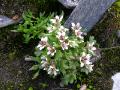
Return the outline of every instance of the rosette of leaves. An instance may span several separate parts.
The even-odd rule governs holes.
[[[31,67],[30,70],[36,70],[36,72],[33,77],[34,78],[35,78],[39,75],[39,71],[42,69],[46,71],[52,77],[54,77],[60,74],[62,79],[61,79],[63,84],[67,85],[68,83],[72,83],[76,81],[78,79],[82,79],[79,77],[83,74],[81,73],[85,73],[87,74],[93,70],[93,68],[92,70],[93,65],[90,59],[91,59],[91,57],[95,55],[94,50],[95,52],[96,48],[94,45],[96,41],[95,42],[94,37],[90,37],[90,40],[86,42],[84,40],[84,35],[87,34],[82,31],[84,31],[78,22],[77,24],[72,23],[71,32],[69,32],[70,30],[61,25],[61,20],[62,22],[63,15],[59,16],[57,16],[53,19],[50,19],[50,23],[47,24],[46,32],[41,38],[36,48],[35,55],[35,56],[31,59],[37,63]]]
[[[17,32],[21,32],[22,33],[24,38],[24,42],[27,43],[32,39],[38,39],[42,36],[40,35],[45,32],[47,23],[48,23],[49,19],[53,17],[53,14],[48,15],[48,16],[44,14],[46,13],[40,13],[39,17],[37,17],[37,18],[33,16],[32,12],[28,11],[29,12],[25,12],[23,15],[23,18],[24,22],[20,24],[19,25],[17,31]]]

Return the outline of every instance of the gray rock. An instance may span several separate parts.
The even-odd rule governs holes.
[[[21,21],[23,19],[14,20],[2,15],[0,15],[0,28],[5,27],[9,25],[15,24]]]
[[[114,83],[113,82],[113,86],[112,90],[120,90],[120,73],[116,73],[113,77],[112,75],[112,79]]]
[[[15,23],[15,21],[5,16],[0,15],[0,28],[10,25],[14,23]]]
[[[73,22],[75,23],[79,22],[83,28],[87,29],[87,32],[91,30],[93,26],[97,23],[105,12],[116,0],[79,0],[79,5],[77,5],[75,9],[73,11],[70,16],[65,23],[65,27],[69,28],[71,27],[71,23]]]
[[[67,8],[75,8],[78,4],[79,0],[58,0],[61,4]]]

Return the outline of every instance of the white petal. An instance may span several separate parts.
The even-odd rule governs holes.
[[[71,23],[73,28],[74,26],[75,28],[75,23]]]
[[[91,56],[90,54],[87,54],[86,57],[88,60],[92,57]]]
[[[65,32],[60,33],[63,35],[61,36],[65,36]]]
[[[46,37],[44,39],[47,43],[48,38]]]
[[[82,54],[82,57],[86,56],[86,53],[84,51]]]
[[[48,38],[47,37],[43,37],[42,36],[41,41],[43,41],[47,42]]]
[[[82,66],[86,65],[82,62],[81,61],[80,67],[84,67]]]
[[[60,23],[62,21],[63,17],[63,15],[61,15],[60,18]]]
[[[96,50],[96,47],[92,47],[92,50]]]
[[[59,16],[57,16],[59,15],[55,16],[55,19],[59,20]]]
[[[51,56],[54,56],[54,53],[51,53]]]
[[[95,65],[90,65],[89,68],[89,72],[93,71],[93,66]]]
[[[37,48],[40,48],[41,46],[42,45],[38,44]]]
[[[60,29],[64,29],[64,26],[60,26]]]
[[[49,51],[48,50],[47,55],[50,55],[52,53]]]
[[[55,19],[50,19],[51,23],[54,23],[52,24],[56,23],[56,20]]]
[[[88,59],[87,61],[86,59],[85,64],[90,65],[91,63]]]
[[[80,23],[77,23],[76,26],[79,27],[80,27]]]
[[[51,74],[51,70],[48,70],[48,74]]]
[[[50,33],[51,32],[53,31],[52,28],[52,27],[48,27],[47,29]]]
[[[58,75],[57,74],[56,70],[55,72],[54,70],[54,76]]]
[[[38,48],[41,50],[44,49],[44,46],[42,46]]]

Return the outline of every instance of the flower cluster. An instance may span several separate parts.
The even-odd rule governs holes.
[[[94,66],[91,60],[92,56],[95,56],[96,55],[95,51],[98,49],[94,46],[96,41],[95,41],[93,37],[90,37],[90,39],[87,43],[86,47],[86,51],[82,52],[82,55],[80,57],[80,64],[81,62],[80,66],[85,68],[82,70],[82,71],[88,74],[89,72],[93,71],[93,66]]]
[[[93,66],[94,66],[92,62],[91,61],[92,56],[95,55],[96,46],[95,48],[94,44],[95,46],[95,41],[93,37],[87,42],[84,41],[84,38],[86,34],[83,30],[79,23],[76,24],[74,23],[71,24],[71,30],[62,26],[61,22],[63,18],[63,15],[59,16],[57,16],[53,19],[50,19],[50,24],[49,22],[47,27],[48,28],[46,28],[48,32],[46,33],[42,36],[40,41],[37,46],[36,53],[36,60],[39,64],[41,68],[41,69],[46,70],[49,75],[55,76],[59,74],[59,73],[63,75],[63,80],[65,80],[69,78],[70,80],[63,82],[67,84],[70,82],[72,82],[77,79],[76,78],[78,74],[82,74],[79,72],[76,72],[78,68],[82,71],[81,72],[89,73],[89,72],[93,71]],[[72,75],[72,79],[71,77]],[[39,57],[41,58],[38,58]]]
[[[85,67],[84,72],[88,73],[94,70],[91,68],[95,65],[92,65],[92,62],[90,61],[91,57],[91,55],[84,52],[83,52],[81,57],[80,58],[80,64],[81,62],[80,66],[83,67]]]
[[[48,73],[50,75],[56,76],[59,71],[60,70],[56,69],[55,64],[51,63],[52,64],[49,63],[46,57],[42,57],[41,60],[42,60],[41,63],[41,69],[42,67],[44,71],[45,69]]]
[[[44,71],[45,69],[48,73],[48,74],[56,76],[58,71],[60,70],[56,69],[55,64],[50,64],[45,56],[44,56],[42,57],[41,58],[42,62],[41,60],[41,67],[42,67]],[[55,56],[53,55],[57,52],[56,51],[55,47],[50,46],[48,43],[48,38],[46,37],[42,37],[41,40],[38,45],[37,48],[41,51],[45,48],[47,48],[47,55],[51,56]]]
[[[77,37],[81,39],[84,39],[83,35],[85,34],[81,31],[82,27],[81,28],[80,23],[77,23],[75,26],[75,23],[72,23],[72,27],[71,28],[74,32],[76,36]]]

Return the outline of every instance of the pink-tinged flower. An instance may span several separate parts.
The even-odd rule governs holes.
[[[85,64],[85,68],[89,71],[87,72],[92,72],[93,70],[93,66],[95,66],[91,64],[87,64],[86,66]]]
[[[67,37],[65,33],[66,32],[58,32],[56,36],[60,41],[61,42],[63,42],[66,38],[67,40]]]
[[[85,38],[83,36],[83,32],[82,32],[79,30],[75,30],[74,33],[75,31],[75,35],[81,39]]]
[[[62,14],[62,16],[58,17],[60,16],[55,16],[55,18],[54,19],[50,19],[51,23],[56,25],[60,24],[61,20],[62,22],[63,16]]]
[[[47,27],[47,29],[49,33],[53,31],[53,30],[52,26],[48,26],[50,27]]]
[[[41,60],[42,58],[41,65],[42,69],[43,67],[43,70],[48,70],[49,65],[46,57],[42,57]]]
[[[83,37],[84,33],[81,31],[82,27],[81,28],[80,23],[77,23],[75,26],[75,23],[72,23],[72,27],[71,27],[75,34],[75,35],[81,39],[85,38]]]
[[[81,58],[80,56],[80,61],[81,65],[79,66],[84,67],[86,65],[87,65],[91,64],[90,60],[91,56],[90,54],[85,54],[87,53],[83,52]]]
[[[64,26],[60,26],[59,31],[61,32],[65,32],[69,30],[70,29],[65,28]]]
[[[93,41],[92,43],[88,43],[87,46],[89,49],[94,51],[95,49],[96,51],[96,47],[94,45],[95,43]]]
[[[47,46],[47,42],[48,38],[46,37],[42,38],[44,37],[42,37],[40,42],[39,43],[37,47],[38,48],[41,50],[45,48]]]
[[[67,50],[69,46],[69,41],[67,40],[63,41],[65,42],[61,42],[62,51],[63,50]]]
[[[56,69],[55,65],[50,65],[52,66],[49,66],[48,70],[47,70],[49,75],[53,75],[56,76],[58,74],[59,70],[60,69]]]
[[[54,55],[56,52],[55,47],[48,46],[47,49],[48,50],[47,54],[49,55],[54,56]]]
[[[72,25],[71,29],[74,31],[77,30],[81,30],[82,28],[80,25],[80,23],[77,23],[75,26],[75,23],[71,23]]]

